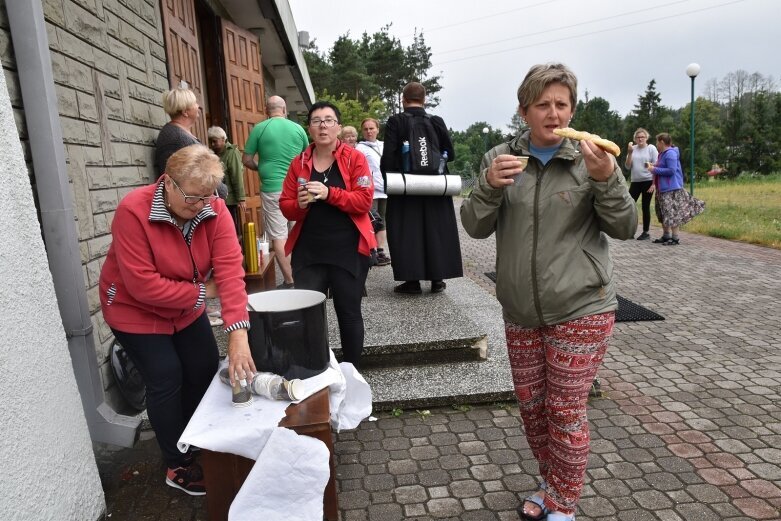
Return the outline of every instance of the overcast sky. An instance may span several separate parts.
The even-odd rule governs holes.
[[[660,0],[656,3],[617,0],[368,0],[345,2],[290,0],[298,31],[308,31],[321,51],[328,51],[339,36],[348,32],[356,40],[365,32],[371,34],[391,22],[390,34],[399,38],[404,46],[410,45],[415,29],[422,30],[432,54],[432,73],[442,75],[441,103],[433,112],[443,117],[449,126],[460,131],[479,120],[505,131],[517,106],[516,89],[531,65],[557,60],[571,67],[579,78],[579,98],[601,96],[622,116],[630,112],[651,79],[655,79],[663,104],[677,109],[690,101],[691,83],[685,72],[688,63],[697,62],[702,67],[695,84],[695,94],[700,95],[707,80],[741,69],[781,79],[781,2],[774,0]]]

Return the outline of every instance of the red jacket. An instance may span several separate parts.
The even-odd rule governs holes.
[[[350,215],[360,233],[358,252],[368,257],[377,244],[369,214],[373,197],[373,178],[365,157],[362,153],[340,141],[333,153],[342,176],[346,188],[329,187],[329,194],[326,200],[314,204],[330,204]],[[280,199],[280,210],[287,219],[295,222],[285,246],[285,253],[289,255],[293,250],[308,213],[308,207],[304,209],[299,207],[298,201],[299,177],[309,181],[312,171],[314,143],[292,160],[284,181]]]
[[[155,184],[133,190],[119,204],[112,223],[113,240],[100,275],[99,289],[103,316],[109,326],[122,332],[144,334],[171,334],[188,326],[205,311],[205,287],[203,283],[211,271],[218,286],[226,331],[249,327],[242,255],[231,216],[221,198],[205,206],[192,221],[189,245],[166,209],[163,200],[163,180]]]

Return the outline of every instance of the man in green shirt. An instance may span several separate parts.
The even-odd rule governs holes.
[[[292,270],[289,257],[285,257],[284,248],[288,232],[288,224],[278,207],[283,181],[293,158],[307,148],[309,141],[306,133],[300,125],[287,119],[287,112],[285,100],[278,96],[272,96],[267,100],[266,109],[268,119],[255,125],[246,142],[242,161],[246,167],[259,172],[264,220],[264,230],[271,241],[277,262],[284,279],[279,288],[293,288]],[[257,154],[258,162],[254,161]]]
[[[219,157],[225,172],[224,182],[228,188],[225,202],[233,218],[237,231],[239,235],[239,211],[246,212],[246,198],[243,175],[243,166],[241,160],[241,154],[238,148],[227,140],[227,135],[222,127],[214,126],[208,129],[207,134],[210,149]]]

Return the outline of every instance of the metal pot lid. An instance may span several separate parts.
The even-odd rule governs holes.
[[[317,291],[296,289],[285,289],[283,290],[273,290],[256,293],[248,295],[248,307],[250,311],[259,312],[279,312],[292,311],[309,308],[323,304],[326,299],[326,295]]]

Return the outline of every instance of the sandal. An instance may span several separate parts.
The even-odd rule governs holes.
[[[547,517],[547,521],[575,521],[575,513],[569,515],[558,512],[556,513],[549,513]]]
[[[522,505],[516,509],[521,519],[528,521],[541,521],[546,518],[549,511],[544,505],[544,498],[535,495],[536,493],[524,499]],[[527,503],[532,503],[541,508],[541,513],[535,517],[529,515],[524,512],[524,507]],[[539,486],[538,491],[546,492],[547,488],[547,483],[544,479]]]
[[[652,241],[653,243],[658,244],[665,244],[670,241],[673,240],[669,237],[662,236],[662,237],[656,239]]]
[[[532,495],[525,498],[521,506],[517,507],[517,512],[520,518],[527,521],[542,521],[548,516],[549,512],[548,508],[544,504],[544,498],[534,495]],[[528,504],[532,504],[540,508],[540,514],[536,516],[532,516],[526,513],[524,507]]]
[[[669,246],[675,245],[679,245],[679,241],[680,242],[678,238],[671,238],[670,240],[663,244]]]

